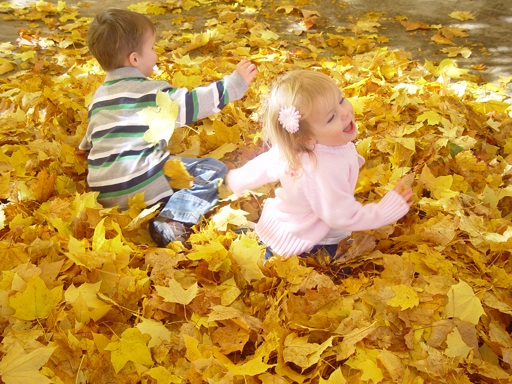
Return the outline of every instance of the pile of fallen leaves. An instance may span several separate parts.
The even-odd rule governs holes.
[[[401,179],[415,191],[415,205],[402,221],[375,231],[354,234],[354,243],[339,245],[346,255],[342,264],[329,266],[323,253],[305,259],[276,257],[263,264],[262,249],[251,230],[244,234],[232,231],[257,221],[264,199],[273,193],[274,185],[236,199],[226,194],[218,207],[194,229],[190,249],[177,242],[164,249],[155,247],[145,226],[156,213],[137,195],[126,212],[103,208],[86,186],[86,157],[75,152],[87,126],[87,104],[104,75],[83,44],[90,18],[81,17],[77,8],[43,2],[18,8],[9,3],[0,3],[4,19],[28,20],[31,29],[21,29],[17,44],[0,43],[0,242],[0,319],[1,343],[0,377],[4,383],[289,383],[508,383],[512,365],[511,221],[512,120],[502,85],[476,84],[475,79],[449,59],[436,63],[414,63],[407,52],[386,50],[384,37],[376,35],[379,15],[371,14],[334,33],[315,33],[314,24],[322,22],[321,12],[309,11],[305,0],[273,9],[274,17],[291,18],[301,28],[292,46],[256,16],[267,3],[249,0],[214,2],[188,0],[138,4],[130,7],[157,20],[173,15],[176,28],[161,32],[157,45],[160,56],[156,77],[178,86],[193,87],[216,80],[231,72],[242,57],[256,62],[261,73],[244,99],[230,104],[224,111],[191,127],[175,129],[170,148],[176,155],[217,157],[232,167],[241,165],[263,150],[256,108],[275,76],[293,68],[307,68],[331,75],[353,102],[359,126],[358,150],[366,160],[356,192],[361,202],[377,201]],[[209,15],[204,32],[193,31],[187,10],[205,6]],[[342,280],[336,272],[348,264],[354,273]]]

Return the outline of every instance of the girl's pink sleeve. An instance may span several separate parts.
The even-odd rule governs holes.
[[[277,148],[275,147],[268,151],[259,155],[255,158],[239,168],[229,171],[226,177],[226,181],[229,188],[237,195],[241,195],[244,191],[256,188],[268,183],[278,181],[278,166],[279,156]]]
[[[353,195],[338,188],[335,182],[322,185],[318,183],[311,183],[310,186],[316,185],[317,189],[316,191],[311,188],[307,188],[307,195],[313,211],[319,218],[332,228],[350,231],[359,231],[376,229],[395,222],[407,214],[410,208],[407,202],[403,199],[401,195],[393,190],[388,192],[379,203],[370,203],[364,205],[357,201]]]

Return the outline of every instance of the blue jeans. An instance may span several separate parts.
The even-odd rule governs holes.
[[[183,163],[185,168],[194,179],[194,183],[192,187],[175,191],[161,211],[158,216],[190,224],[197,224],[202,218],[218,201],[218,185],[227,173],[227,168],[225,164],[213,158],[179,158]]]

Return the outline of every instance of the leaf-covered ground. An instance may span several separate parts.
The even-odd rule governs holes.
[[[256,109],[275,75],[300,67],[322,71],[333,77],[353,103],[359,127],[358,150],[367,159],[356,192],[362,202],[378,200],[401,179],[415,190],[415,205],[402,221],[375,231],[354,234],[354,244],[340,246],[346,253],[346,264],[328,267],[325,255],[262,262],[262,250],[250,230],[246,236],[232,230],[256,222],[264,199],[273,193],[274,185],[235,200],[223,190],[224,201],[197,227],[191,238],[191,249],[177,242],[165,249],[155,247],[145,226],[154,213],[137,197],[126,212],[101,208],[85,183],[86,157],[74,150],[85,132],[88,101],[104,75],[83,45],[90,19],[80,16],[80,8],[41,2],[21,8],[0,2],[3,19],[30,20],[30,29],[21,30],[19,41],[0,43],[0,269],[1,380],[6,384],[43,383],[360,383],[507,383],[512,372],[512,307],[510,250],[512,246],[511,206],[512,122],[502,85],[480,84],[452,61],[417,63],[407,52],[386,50],[386,38],[378,35],[380,14],[369,14],[334,33],[308,33],[307,28],[322,20],[320,12],[303,12],[305,0],[289,7],[249,0],[213,2],[188,0],[138,4],[129,7],[154,19],[173,16],[177,27],[161,33],[157,42],[160,59],[155,78],[170,80],[176,86],[192,87],[218,79],[231,71],[242,57],[257,63],[260,74],[243,100],[230,104],[224,111],[187,129],[176,129],[170,151],[190,156],[215,156],[234,168],[263,151]],[[292,19],[304,30],[292,46],[256,16],[263,5],[273,7],[273,12]],[[188,10],[206,6],[210,15],[204,32],[191,31]],[[436,28],[436,39],[451,39],[465,31]],[[354,272],[343,280],[335,272],[348,264]],[[404,21],[404,29],[431,28]],[[474,17],[460,11],[458,19]]]

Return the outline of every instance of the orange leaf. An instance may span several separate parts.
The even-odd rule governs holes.
[[[48,175],[46,169],[43,169],[37,176],[37,182],[30,187],[33,193],[35,198],[38,202],[42,203],[48,200],[53,194],[55,190],[55,186],[56,174]]]

